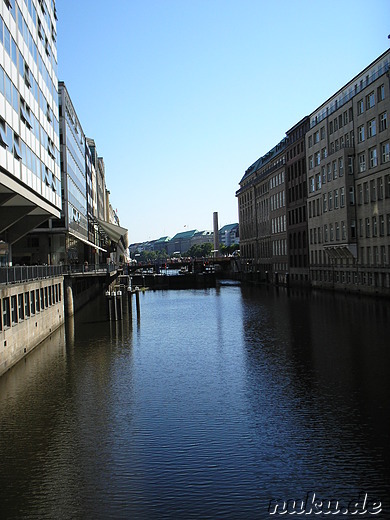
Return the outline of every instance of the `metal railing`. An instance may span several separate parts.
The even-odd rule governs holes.
[[[23,266],[0,267],[0,284],[11,284],[20,283],[59,276],[77,274],[104,274],[112,272],[118,269],[118,265],[114,264],[81,264],[77,265],[45,265]]]

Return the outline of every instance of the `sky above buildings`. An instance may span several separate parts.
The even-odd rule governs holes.
[[[288,0],[120,0],[109,2],[102,0],[56,0],[59,79],[65,81],[85,134],[95,139],[99,155],[105,157],[106,181],[113,207],[118,210],[121,225],[128,228],[130,243],[149,240],[191,229],[213,229],[213,211],[218,211],[220,226],[238,221],[236,191],[246,169],[282,139],[288,129],[315,109],[389,47],[390,0],[330,0],[326,1]]]

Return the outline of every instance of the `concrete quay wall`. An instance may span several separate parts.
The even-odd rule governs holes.
[[[64,323],[64,309],[63,276],[10,285],[0,286],[0,376],[15,364],[51,334],[55,330]]]

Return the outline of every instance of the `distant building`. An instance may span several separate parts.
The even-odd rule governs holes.
[[[227,247],[235,244],[239,244],[239,225],[240,224],[236,223],[226,225],[219,229],[219,244]]]
[[[168,244],[168,254],[171,255],[175,253],[184,254],[190,249],[191,245],[191,240],[198,231],[196,230],[191,230],[179,233],[172,237]]]
[[[201,245],[207,243],[213,243],[213,235],[214,237],[213,231],[205,231],[207,230],[203,231],[196,232],[190,241],[190,247],[197,245]]]
[[[167,236],[163,236],[165,237],[161,237],[154,242],[153,246],[153,250],[159,252],[168,252],[168,245],[170,238]]]
[[[283,281],[287,271],[287,245],[285,187],[285,155],[287,140],[283,139],[280,143],[250,166],[240,182],[240,188],[236,194],[239,206],[240,244],[242,268],[244,272],[257,273],[259,280],[273,279],[276,275],[279,281]]]

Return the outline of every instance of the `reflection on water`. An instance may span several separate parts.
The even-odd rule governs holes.
[[[108,322],[105,297],[92,303],[0,380],[0,491],[2,518],[168,519],[266,519],[270,499],[302,499],[309,492],[348,503],[362,491],[382,502],[384,512],[374,518],[389,518],[389,470],[390,392],[388,335],[389,309],[387,302],[341,295],[276,291],[228,285],[216,289],[148,292],[141,295],[141,317],[124,302],[125,320]]]

